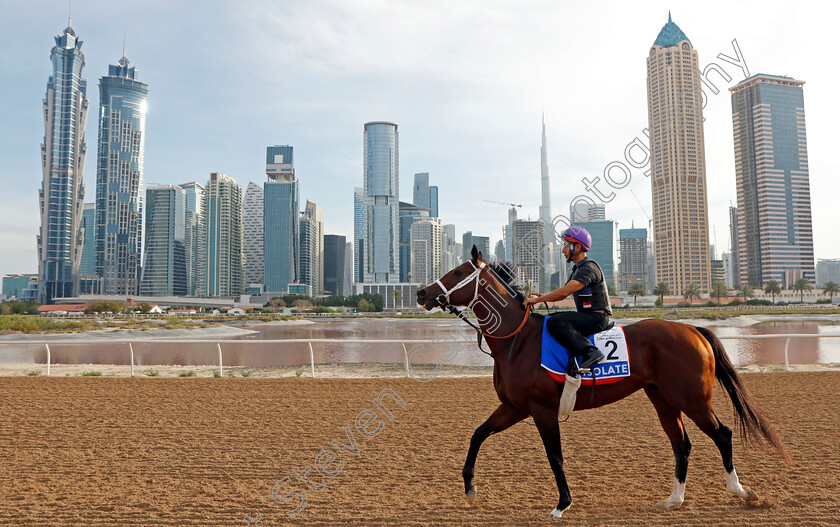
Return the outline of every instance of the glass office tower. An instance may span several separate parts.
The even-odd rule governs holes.
[[[116,65],[109,65],[109,75],[100,79],[99,135],[98,140],[96,198],[96,269],[101,281],[102,294],[135,295],[139,292],[142,238],[142,197],[147,85],[137,80],[135,68],[129,65],[129,60],[123,55]]]
[[[737,194],[737,235],[739,283],[761,288],[771,279],[779,281],[783,288],[791,288],[797,279],[805,278],[813,284],[815,280],[812,222],[803,87],[804,82],[789,77],[760,74],[749,77],[730,89],[731,96],[735,154]]]
[[[287,294],[288,286],[300,280],[300,226],[299,203],[299,184],[295,179],[293,161],[293,146],[279,145],[267,147],[266,172],[269,179],[263,186],[264,226],[264,269],[265,293]]]
[[[81,76],[85,61],[81,49],[82,43],[69,25],[62,34],[55,37],[56,44],[51,53],[53,73],[49,78],[43,108],[45,134],[41,149],[43,181],[39,194],[41,225],[37,241],[39,269],[38,300],[42,303],[52,303],[55,298],[75,296],[79,293],[79,269],[83,247],[81,228],[84,199],[83,171],[87,145],[84,134],[89,102],[86,93],[86,82]]]
[[[146,188],[146,201],[145,247],[141,287],[142,295],[163,296],[186,296],[188,291],[186,249],[185,244],[186,235],[185,224],[186,193],[182,187],[175,185],[154,185]]]
[[[369,122],[364,125],[364,193],[366,201],[366,225],[364,269],[364,281],[379,283],[399,282],[399,171],[398,138],[397,124],[388,122]]]
[[[242,187],[224,173],[211,173],[203,194],[203,208],[202,227],[204,243],[202,249],[202,277],[204,281],[203,296],[220,297],[233,297],[243,293],[244,287],[242,240],[243,234],[242,211]]]

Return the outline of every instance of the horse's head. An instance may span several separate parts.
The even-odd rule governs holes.
[[[428,310],[438,307],[444,307],[448,304],[455,306],[466,306],[471,304],[477,296],[479,275],[486,265],[482,258],[482,254],[474,244],[471,254],[472,259],[456,267],[432,284],[417,291],[417,302]]]

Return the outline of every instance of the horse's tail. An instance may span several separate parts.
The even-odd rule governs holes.
[[[715,374],[718,381],[728,393],[738,419],[738,427],[743,441],[764,439],[777,450],[786,463],[792,463],[791,458],[781,439],[769,422],[763,412],[744,386],[719,339],[707,328],[695,327],[712,346],[715,363]]]

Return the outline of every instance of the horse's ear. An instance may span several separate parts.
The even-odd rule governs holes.
[[[477,246],[473,245],[471,252],[472,262],[476,265],[481,258],[481,256],[482,256],[480,251],[478,251]]]

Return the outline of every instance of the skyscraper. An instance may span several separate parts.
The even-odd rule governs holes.
[[[596,220],[587,222],[577,222],[573,224],[583,227],[590,233],[592,240],[592,247],[588,253],[588,257],[597,262],[602,270],[606,281],[608,285],[616,286],[616,263],[617,259],[616,242],[616,237],[617,223],[612,220]]]
[[[620,260],[619,267],[619,290],[626,292],[632,283],[641,283],[648,292],[652,291],[652,285],[647,283],[648,271],[648,258],[647,229],[639,228],[619,229]]]
[[[345,254],[347,242],[345,236],[326,234],[324,237],[324,294],[331,295],[344,295],[345,267]]]
[[[545,277],[543,257],[544,243],[544,230],[542,221],[515,220],[512,227],[513,237],[513,264],[516,270],[517,282],[522,288],[527,288],[528,292],[538,292],[542,290]]]
[[[203,269],[201,255],[206,243],[206,239],[201,228],[201,221],[203,213],[203,197],[204,187],[195,181],[179,185],[185,192],[185,251],[187,286],[187,295],[198,296],[202,295],[201,286],[204,282],[202,278]]]
[[[293,146],[284,145],[267,147],[266,172],[269,179],[264,185],[264,276],[266,292],[286,294],[290,284],[300,281],[300,225],[299,202],[299,183],[295,179],[293,160]]]
[[[135,68],[130,65],[123,48],[123,55],[116,65],[110,65],[108,76],[101,77],[99,85],[100,97],[96,195],[96,269],[101,281],[102,294],[135,295],[139,292],[142,240],[142,197],[147,85],[137,80]]]
[[[354,249],[352,241],[345,244],[344,255],[344,274],[343,291],[335,293],[346,297],[351,295],[351,292],[354,280]]]
[[[733,286],[740,285],[739,246],[739,230],[738,209],[735,207],[729,206],[730,233],[730,244],[729,271],[729,278]]]
[[[439,190],[438,186],[429,186],[430,204],[430,217],[439,217],[439,203],[438,198],[439,194]]]
[[[411,267],[411,225],[418,219],[422,217],[429,217],[429,210],[421,207],[415,204],[399,202],[399,232],[400,282],[406,282],[413,281],[413,277],[410,281]]]
[[[578,201],[570,206],[570,221],[573,223],[600,220],[606,219],[605,208],[605,204],[591,204],[584,201]]]
[[[410,234],[411,283],[429,284],[442,276],[441,263],[441,255],[442,249],[441,240],[442,230],[439,218],[425,217],[420,217],[411,225]]]
[[[430,209],[430,200],[429,173],[417,173],[414,175],[413,198],[413,204],[424,209]]]
[[[543,263],[545,276],[541,279],[541,284],[543,288],[538,292],[543,293],[548,293],[550,288],[550,275],[555,272],[554,259],[555,261],[555,245],[557,237],[560,233],[555,233],[551,208],[551,197],[549,171],[547,160],[547,145],[544,115],[542,121],[541,167],[541,193],[542,203],[539,209],[540,220],[542,221],[544,234]]]
[[[459,250],[456,248],[457,242],[455,235],[455,224],[446,224],[442,226],[442,234],[441,243],[442,247],[441,266],[442,274],[448,272],[461,263]]]
[[[221,173],[211,173],[203,194],[203,209],[202,228],[206,242],[203,248],[202,258],[204,285],[204,296],[219,297],[230,297],[242,294],[244,286],[242,242],[243,231],[242,218],[242,188],[231,177]]]
[[[353,252],[354,258],[353,281],[359,283],[364,282],[366,248],[367,224],[367,200],[365,194],[365,189],[360,187],[354,187],[354,248]]]
[[[689,284],[696,284],[703,293],[708,292],[710,285],[710,267],[705,158],[700,71],[698,67],[698,56],[690,41],[673,21],[669,18],[650,50],[647,60],[647,79],[649,126],[651,153],[651,170],[653,225],[656,282],[666,282],[675,293],[681,294]]]
[[[364,281],[376,283],[394,283],[399,281],[399,149],[397,125],[389,122],[369,122],[364,125],[364,193],[366,200],[366,224],[364,270]]]
[[[81,76],[85,61],[81,48],[82,44],[68,22],[68,26],[61,35],[55,37],[56,44],[51,53],[52,74],[49,78],[43,105],[45,134],[41,149],[41,156],[43,180],[39,195],[41,226],[37,241],[39,269],[38,300],[43,303],[52,303],[53,299],[78,295],[79,288],[79,269],[82,253],[81,225],[84,200],[83,171],[87,145],[84,134],[89,102],[86,93],[86,82]]]
[[[473,235],[471,231],[468,231],[462,235],[462,257],[461,263],[471,259],[471,253],[473,245],[475,245],[485,258],[489,259],[491,256],[489,240],[489,237]]]
[[[300,238],[301,242],[300,259],[300,282],[311,286],[313,295],[323,294],[324,270],[324,219],[323,208],[308,199],[305,205],[305,209],[300,220]],[[304,247],[304,239],[308,245]]]
[[[245,261],[245,283],[246,287],[252,284],[264,284],[264,210],[263,187],[251,181],[246,189],[244,200],[244,212],[243,216],[244,232],[243,250]]]
[[[771,279],[778,280],[784,288],[791,288],[796,279],[805,278],[813,284],[815,280],[812,222],[803,88],[804,82],[789,77],[759,74],[749,77],[730,89],[734,132],[738,217],[738,257],[740,283],[761,288]]]
[[[95,203],[84,203],[81,227],[84,240],[81,261],[79,269],[79,275],[96,275],[95,256]]]
[[[142,277],[140,287],[141,294],[155,296],[184,296],[188,294],[187,266],[185,241],[186,237],[185,221],[186,193],[182,187],[175,185],[151,185],[146,188],[146,201],[145,246]]]

